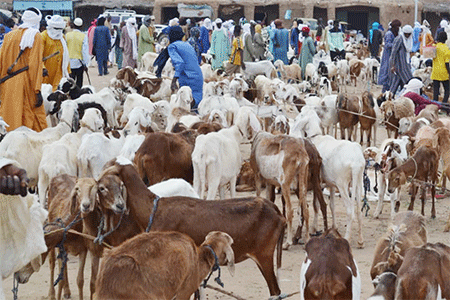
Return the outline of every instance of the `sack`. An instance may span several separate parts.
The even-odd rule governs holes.
[[[425,58],[430,58],[434,59],[436,56],[436,47],[434,46],[427,46],[422,48],[422,53]]]

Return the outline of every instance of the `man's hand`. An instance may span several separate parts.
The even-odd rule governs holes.
[[[41,92],[39,91],[36,95],[36,101],[35,106],[36,108],[40,107],[43,103],[43,98]]]
[[[9,164],[0,169],[0,193],[8,195],[19,195],[23,196],[23,197],[27,195],[27,188],[29,180],[26,171],[15,166],[11,164]]]
[[[214,58],[215,60],[215,54],[211,54],[213,60]]]
[[[171,88],[172,92],[173,92],[178,89],[177,80],[179,78],[175,77],[174,77],[171,84]]]
[[[45,77],[49,76],[48,70],[45,68],[43,70],[43,77]]]

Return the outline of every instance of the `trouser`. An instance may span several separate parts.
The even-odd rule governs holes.
[[[440,87],[441,82],[444,88],[444,95],[442,103],[448,103],[449,96],[450,92],[450,87],[449,80],[443,81],[433,80],[433,100],[438,101],[439,101]]]
[[[100,76],[108,74],[107,65],[107,59],[103,60],[97,60],[99,74]]]
[[[81,68],[71,68],[71,72],[70,77],[72,78],[76,81],[76,85],[81,88],[83,84],[83,71],[84,73],[83,67],[79,67]]]
[[[330,52],[331,60],[334,61],[336,57],[337,58],[345,59],[345,50],[340,50],[342,51],[336,50],[338,51],[331,51],[330,49]]]

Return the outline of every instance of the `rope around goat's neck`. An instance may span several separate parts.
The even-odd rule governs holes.
[[[204,281],[202,285],[203,288],[206,288],[207,283],[210,278],[215,271],[218,270],[218,276],[213,280],[223,288],[224,286],[224,285],[220,278],[221,274],[218,258],[215,252],[210,245],[205,245],[204,247],[208,248],[210,250],[214,257],[215,261],[213,266],[208,276]]]
[[[411,180],[411,181],[415,179],[416,175],[417,175],[418,165],[415,159],[413,158],[415,157],[411,157],[411,158],[413,161],[415,165],[415,171],[413,176]]]

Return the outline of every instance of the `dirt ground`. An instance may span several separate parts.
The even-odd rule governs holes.
[[[363,234],[366,246],[362,249],[356,249],[357,225],[356,221],[353,226],[351,245],[354,257],[358,265],[362,281],[362,290],[361,299],[367,299],[374,292],[369,273],[373,257],[374,249],[377,240],[385,233],[390,222],[390,204],[385,202],[383,212],[379,219],[374,219],[372,215],[375,209],[376,203],[370,202],[369,216],[363,218]],[[235,276],[231,277],[226,267],[222,268],[222,280],[225,285],[223,289],[245,299],[269,299],[269,293],[266,283],[254,262],[249,259],[236,265]],[[282,264],[279,280],[282,293],[287,294],[297,293],[287,299],[299,299],[299,277],[301,264],[305,257],[304,245],[294,245],[287,251],[283,251]],[[431,203],[427,201],[425,211],[429,241],[450,244],[450,234],[442,232],[450,212],[450,200],[448,196],[436,200],[437,214],[436,220],[430,218]],[[32,275],[28,283],[19,287],[19,299],[46,299],[50,283],[48,263],[46,262],[38,273]],[[76,284],[76,277],[78,266],[78,261],[76,257],[70,257],[68,265],[70,285],[73,299],[78,299],[78,290]],[[109,81],[116,73],[116,68],[110,70],[110,74],[99,78],[97,68],[91,67],[89,71],[93,85],[99,90],[107,85]],[[346,213],[342,202],[338,196],[336,200],[337,228],[341,234],[345,234]],[[207,299],[233,299],[235,298],[210,289],[206,289]],[[89,299],[90,267],[86,267],[85,272],[84,299]],[[13,287],[11,276],[2,283],[7,299],[13,299],[12,293],[8,291]],[[405,211],[409,203],[409,197],[407,192],[403,192],[400,211]],[[386,136],[386,131],[381,126],[377,134],[377,146]],[[375,95],[379,95],[379,87],[372,87],[372,91]],[[420,201],[416,201],[415,211],[420,212]],[[243,145],[244,153],[248,154],[249,145]],[[281,207],[280,195],[277,195],[276,204]],[[255,194],[253,193],[238,193],[239,197]],[[308,202],[311,208],[312,195],[308,193]],[[296,197],[292,195],[294,206],[298,203]],[[219,287],[211,278],[209,284]],[[322,219],[319,219],[319,228],[322,229]],[[348,92],[353,92],[354,88],[349,88]],[[332,217],[328,208],[328,218]],[[90,261],[85,265],[90,266]],[[298,218],[294,221],[298,222]]]

